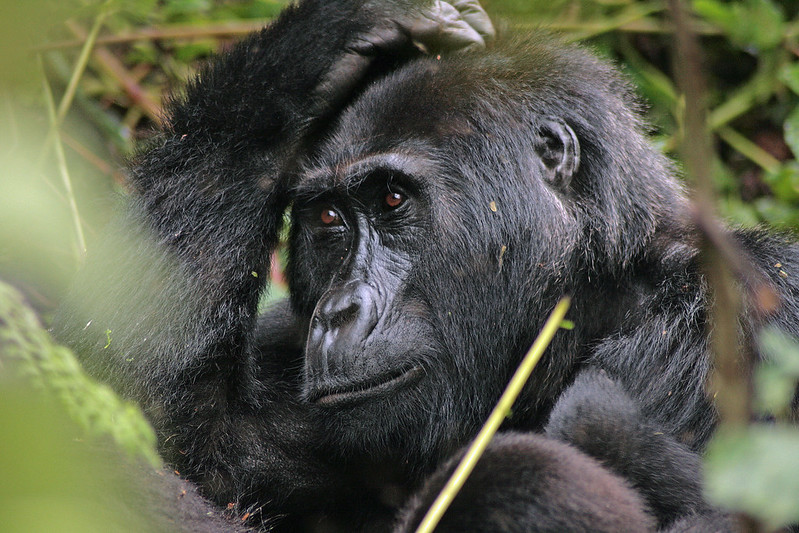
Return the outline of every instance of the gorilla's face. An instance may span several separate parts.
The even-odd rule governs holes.
[[[353,161],[307,174],[297,191],[294,203],[291,275],[293,294],[300,314],[310,318],[305,358],[303,395],[306,400],[330,407],[354,406],[391,395],[418,382],[440,347],[436,345],[435,327],[429,304],[410,282],[429,235],[431,196],[425,183],[431,169],[418,154],[374,153]]]
[[[376,449],[432,449],[444,454],[470,437],[489,411],[563,287],[556,283],[571,250],[568,227],[573,223],[562,194],[580,159],[573,131],[550,118],[537,125],[483,109],[473,121],[471,104],[451,100],[408,99],[407,95],[438,94],[445,79],[432,76],[430,67],[406,71],[368,91],[339,117],[338,124],[305,167],[293,193],[293,219],[288,273],[295,312],[309,322],[302,388],[303,400],[317,404],[330,424],[334,439]],[[539,381],[554,389],[561,385],[557,372]]]
[[[443,331],[442,317],[419,275],[435,242],[433,203],[438,199],[430,178],[442,171],[425,151],[404,150],[400,151],[370,151],[358,157],[313,168],[304,174],[294,196],[289,276],[295,310],[309,322],[301,393],[304,400],[316,404],[335,428],[333,438],[350,441],[361,450],[365,446],[398,450],[409,432],[421,435],[440,416],[444,399],[455,397],[449,379],[441,378],[453,374],[453,363]]]

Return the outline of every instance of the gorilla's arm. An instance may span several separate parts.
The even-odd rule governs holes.
[[[695,523],[700,532],[699,524],[706,520],[720,528],[726,521],[704,502],[702,491],[701,462],[699,456],[645,417],[637,405],[621,386],[600,369],[588,368],[579,374],[572,385],[561,395],[552,412],[546,428],[547,436],[572,444],[630,482],[645,499],[657,518],[661,528],[671,525],[674,521],[686,517],[681,524]]]
[[[563,442],[535,434],[510,432],[496,435],[435,529],[439,532],[488,531],[519,532],[588,531],[609,533],[623,531],[649,532],[655,530],[655,521],[641,498],[622,477],[601,466],[598,462]],[[401,514],[396,533],[414,532],[457,465],[462,455],[458,453],[430,477],[416,495],[411,498]]]
[[[701,463],[698,455],[666,433],[643,415],[634,400],[601,369],[587,368],[580,372],[573,383],[559,398],[551,414],[544,436],[527,433],[504,433],[496,436],[437,528],[442,531],[493,530],[523,531],[684,531],[734,531],[732,521],[703,501],[701,480]],[[449,477],[463,454],[457,453],[433,474],[401,513],[398,531],[414,531]]]
[[[269,273],[269,255],[275,244],[285,202],[284,185],[304,148],[373,72],[415,51],[412,42],[423,42],[430,49],[480,44],[490,24],[474,2],[420,4],[410,0],[383,2],[309,0],[289,8],[269,27],[245,40],[205,70],[170,109],[165,130],[154,148],[140,156],[130,175],[131,199],[106,233],[55,319],[53,332],[82,355],[87,369],[142,405],[158,431],[164,455],[218,502],[267,502],[267,510],[291,512],[295,504],[312,513],[311,503],[324,507],[345,491],[336,489],[331,475],[306,444],[313,441],[306,407],[297,403],[282,382],[265,380],[258,370],[253,345],[258,301]]]

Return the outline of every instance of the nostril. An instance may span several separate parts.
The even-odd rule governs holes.
[[[334,309],[330,311],[326,318],[328,328],[333,329],[339,328],[355,319],[359,311],[360,307],[359,303],[355,301],[352,301],[347,304],[343,304],[340,308]]]
[[[327,330],[339,329],[351,324],[376,320],[376,312],[373,291],[369,286],[361,282],[351,282],[345,285],[330,291],[322,297],[314,314],[312,327]]]

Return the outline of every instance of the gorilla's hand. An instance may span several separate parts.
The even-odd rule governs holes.
[[[396,63],[420,53],[435,53],[484,47],[496,34],[490,19],[477,0],[437,0],[421,2],[417,0],[401,0],[393,2],[377,1],[368,2],[359,13],[367,23],[366,28],[358,33],[343,49],[342,53],[319,83],[317,91],[321,112],[335,110],[342,104],[363,79],[377,58],[392,58]]]
[[[409,31],[411,38],[432,51],[477,47],[484,47],[487,42],[494,38],[495,31],[487,14],[476,0],[453,0],[446,2],[439,0],[435,0],[432,5],[426,7],[415,17],[410,26]]]
[[[494,37],[495,31],[488,16],[477,0],[424,0],[401,0],[392,4],[384,2],[367,2],[366,9],[379,16],[383,11],[386,24],[374,33],[375,44],[379,45],[388,42],[400,42],[408,38],[432,53],[473,47],[482,47]]]

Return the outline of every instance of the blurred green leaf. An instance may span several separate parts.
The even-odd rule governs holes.
[[[790,202],[799,199],[799,165],[795,161],[791,161],[780,166],[777,172],[770,172],[765,174],[764,178],[773,192],[779,199]]]
[[[156,46],[154,46],[152,42],[146,41],[134,43],[126,57],[127,61],[133,64],[157,64],[159,57],[159,52]]]
[[[742,511],[760,520],[770,528],[778,528],[799,521],[799,429],[793,426],[757,425],[742,429],[721,428],[710,442],[705,458],[706,489],[709,499],[715,504],[732,511]]]
[[[796,390],[797,381],[799,381],[799,345],[796,340],[784,333],[774,328],[767,328],[761,332],[758,338],[758,344],[766,359],[757,369],[754,376],[756,406],[762,413],[783,414],[788,411]]]
[[[118,0],[118,7],[123,13],[132,17],[137,20],[145,21],[150,19],[153,13],[157,11],[158,0]]]
[[[255,1],[244,3],[237,3],[230,6],[241,18],[273,18],[280,12],[285,5],[285,1],[281,0],[255,0]]]
[[[61,2],[50,0],[0,0],[0,89],[4,83],[15,85],[34,80],[38,72],[31,66],[36,64],[32,57],[31,48],[44,42],[48,33],[66,18],[73,15],[79,6],[77,0],[65,0]]]
[[[783,127],[784,129],[785,141],[791,149],[795,156],[799,156],[799,104],[786,119]]]
[[[25,305],[19,293],[5,283],[0,282],[0,371],[7,365],[12,365],[18,375],[26,378],[40,389],[51,393],[60,400],[71,417],[88,435],[111,437],[119,447],[134,457],[144,458],[156,468],[162,464],[155,448],[156,438],[153,430],[136,405],[123,401],[106,385],[98,383],[85,374],[73,353],[65,347],[57,345],[42,327],[33,311]]]
[[[754,200],[752,204],[759,216],[760,220],[777,227],[799,227],[799,212],[796,207],[772,197],[765,196]]]
[[[190,62],[203,57],[208,57],[214,52],[217,47],[216,41],[212,40],[204,40],[202,41],[196,41],[176,47],[174,51],[175,58],[184,62]]]
[[[732,195],[720,198],[719,203],[719,207],[721,215],[735,225],[746,227],[752,227],[761,223],[762,219],[758,212],[752,204],[743,202],[738,196]]]
[[[790,63],[784,66],[779,75],[780,80],[784,83],[795,93],[799,96],[799,62],[793,62],[795,63]]]
[[[771,0],[742,0],[734,2],[729,2],[718,0],[694,0],[693,5],[695,12],[710,22],[719,26],[728,34],[733,41],[743,47],[753,46],[759,49],[768,49],[776,47],[783,40],[784,24],[784,16],[779,7]]]
[[[166,0],[164,10],[167,16],[171,20],[185,20],[208,11],[212,8],[213,4],[210,0]]]

